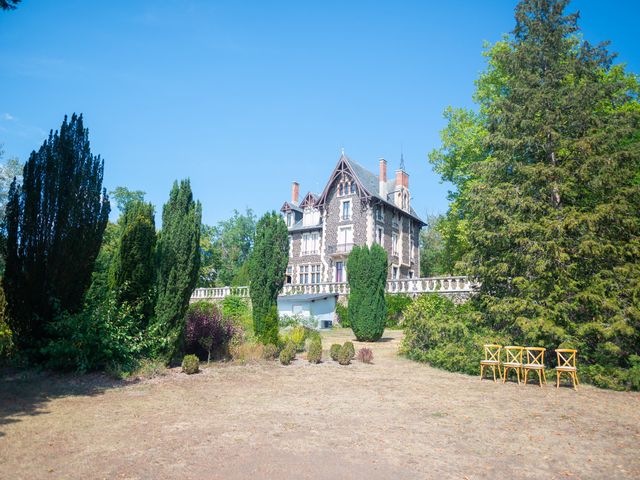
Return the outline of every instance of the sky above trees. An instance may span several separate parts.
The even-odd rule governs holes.
[[[447,210],[447,185],[442,185],[427,160],[427,153],[439,145],[438,131],[446,125],[441,114],[448,105],[470,106],[474,80],[483,68],[482,41],[494,42],[514,27],[513,1],[389,2],[324,2],[312,5],[298,2],[219,3],[200,1],[40,2],[25,0],[14,12],[0,12],[0,84],[0,143],[4,144],[5,158],[16,156],[25,162],[31,150],[40,147],[49,129],[57,127],[63,115],[81,111],[91,134],[92,150],[105,159],[105,185],[109,191],[120,185],[147,192],[146,200],[161,206],[174,178],[190,177],[194,194],[203,204],[203,222],[212,224],[231,215],[234,209],[252,208],[259,215],[288,199],[291,180],[300,181],[302,190],[321,191],[343,147],[349,156],[375,172],[379,156],[387,159],[394,170],[403,149],[415,208],[422,216]],[[619,53],[618,61],[627,63],[630,71],[640,71],[640,58],[635,31],[640,2],[575,0],[568,11],[581,10],[581,26],[589,41],[612,40],[611,50]]]

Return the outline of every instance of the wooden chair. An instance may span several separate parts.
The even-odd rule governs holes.
[[[496,366],[501,380],[502,378],[502,372],[500,367],[501,363],[500,360],[500,356],[502,345],[488,344],[484,346],[484,359],[480,361],[480,375],[482,380],[485,367],[491,367],[493,374],[494,383],[496,381]]]
[[[573,381],[573,386],[577,391],[577,386],[579,385],[576,362],[577,350],[573,349],[556,349],[558,364],[559,365],[555,368],[557,376],[557,383],[556,387],[559,388],[561,373],[568,373]]]
[[[523,366],[522,361],[524,347],[520,346],[505,346],[504,349],[506,355],[505,362],[503,362],[503,383],[505,383],[508,375],[509,369],[515,370],[517,377],[518,384],[520,384],[520,373]]]
[[[542,381],[544,378],[544,383],[547,384],[544,363],[544,356],[546,349],[539,347],[525,347],[526,357],[526,362],[523,366],[524,374],[524,384],[527,385],[527,377],[530,370],[536,371],[538,374],[540,387],[542,387]]]

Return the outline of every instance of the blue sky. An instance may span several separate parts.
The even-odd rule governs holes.
[[[201,0],[65,1],[24,0],[16,11],[0,14],[0,143],[4,143],[5,157],[17,156],[24,161],[42,142],[49,129],[58,128],[65,114],[83,112],[93,148],[105,161],[105,184],[108,189],[121,185],[145,191],[159,212],[174,179],[190,177],[195,195],[203,203],[203,222],[214,223],[231,215],[233,209],[253,208],[257,213],[279,208],[289,197],[291,180],[300,181],[302,191],[321,191],[343,148],[350,157],[376,172],[379,157],[388,159],[390,170],[396,169],[403,149],[415,209],[422,215],[446,211],[446,188],[427,162],[427,153],[438,145],[438,131],[443,127],[442,112],[447,105],[470,106],[474,80],[483,68],[482,41],[495,41],[514,27],[512,0],[485,0],[357,2],[219,2]],[[574,1],[569,10],[581,10],[583,32],[588,41],[612,40],[612,48],[632,71],[640,72],[637,26],[640,1]]]

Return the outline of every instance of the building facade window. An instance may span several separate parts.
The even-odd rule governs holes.
[[[320,248],[320,236],[318,232],[312,232],[303,234],[302,239],[302,255],[314,255],[319,254]]]
[[[286,215],[286,222],[288,227],[291,227],[293,224],[293,216],[292,212],[288,212]]]
[[[292,266],[288,266],[286,270],[286,274],[285,283],[290,284],[292,283],[293,269],[293,267]]]
[[[392,235],[392,255],[398,255],[398,234],[395,232],[393,232]]]
[[[335,282],[339,283],[344,281],[344,263],[340,261],[341,262],[336,262],[335,267]]]
[[[350,200],[346,200],[342,202],[341,211],[341,220],[351,220],[351,202]]]
[[[376,235],[375,240],[379,245],[383,245],[384,231],[383,227],[379,227],[381,226],[377,227],[376,228]]]
[[[309,282],[309,266],[307,265],[301,265],[299,268],[299,283],[302,284],[308,284]]]
[[[320,283],[321,275],[321,264],[313,264],[311,265],[301,265],[299,268],[299,284],[315,284]]]
[[[378,221],[383,221],[384,219],[384,209],[382,205],[377,205],[375,208],[375,219]]]
[[[311,265],[311,282],[312,284],[316,284],[320,283],[321,273],[321,264]]]
[[[339,227],[338,232],[338,236],[337,243],[339,247],[345,248],[345,246],[353,244],[353,229],[351,225],[347,226]]]
[[[393,266],[392,269],[392,279],[397,281],[399,273],[399,269],[397,266]]]

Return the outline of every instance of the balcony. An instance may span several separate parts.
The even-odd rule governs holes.
[[[353,243],[341,243],[343,244],[329,245],[327,247],[327,254],[334,256],[348,255],[351,251],[354,245]]]

